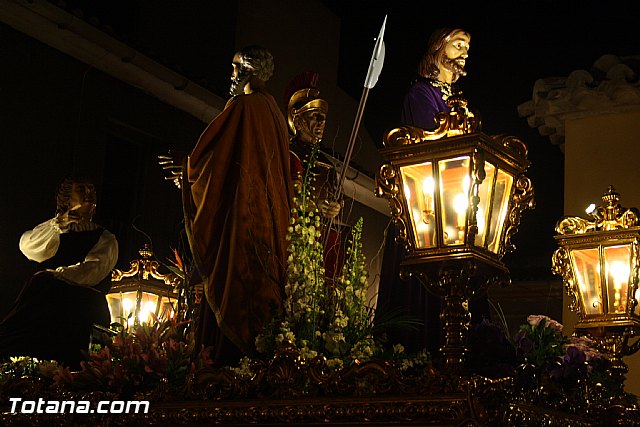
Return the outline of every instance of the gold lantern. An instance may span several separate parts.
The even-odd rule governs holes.
[[[640,347],[640,340],[632,344],[629,340],[640,333],[640,310],[638,306],[638,253],[640,238],[640,227],[638,223],[638,210],[634,208],[626,209],[619,204],[619,195],[611,185],[602,197],[605,206],[591,205],[586,212],[592,217],[591,221],[577,217],[566,217],[557,222],[555,237],[559,247],[553,254],[552,269],[555,274],[562,276],[566,291],[571,299],[570,308],[578,314],[578,322],[575,328],[577,334],[592,338],[601,350],[609,354],[615,371],[622,376],[629,370],[622,361],[622,357],[636,352]]]
[[[107,298],[111,315],[111,321],[128,325],[132,320],[135,325],[145,322],[153,322],[155,318],[166,319],[175,316],[178,293],[176,288],[181,278],[172,273],[162,274],[158,271],[159,263],[152,259],[153,253],[149,245],[145,244],[139,251],[140,259],[131,260],[129,271],[122,271],[115,268],[112,272],[112,286]]]
[[[466,109],[466,100],[452,96],[448,101],[452,112],[438,114],[439,128],[432,132],[409,126],[394,129],[386,135],[380,154],[385,161],[377,175],[377,195],[388,198],[393,219],[398,230],[398,239],[405,244],[407,254],[401,265],[402,274],[418,275],[427,287],[445,299],[445,305],[441,316],[444,322],[445,344],[442,350],[446,368],[460,369],[465,357],[464,341],[469,320],[468,299],[485,291],[491,282],[509,283],[508,270],[501,260],[504,254],[513,248],[510,238],[517,230],[522,209],[534,207],[532,183],[523,173],[529,165],[526,146],[519,138],[490,136],[479,131],[479,121]]]

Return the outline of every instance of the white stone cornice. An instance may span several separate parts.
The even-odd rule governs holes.
[[[640,111],[640,56],[619,57],[612,55],[604,55],[595,61],[590,71],[581,69],[574,71],[566,77],[541,78],[534,83],[532,99],[518,106],[518,115],[526,119],[530,127],[538,128],[541,135],[549,136],[551,142],[564,148],[565,121],[596,115],[612,114],[635,111]]]

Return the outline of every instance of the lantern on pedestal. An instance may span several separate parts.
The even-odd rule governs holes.
[[[504,254],[513,248],[510,238],[517,230],[522,209],[534,207],[532,183],[523,173],[529,165],[526,145],[518,138],[489,136],[479,131],[479,123],[467,109],[465,99],[452,97],[448,100],[452,112],[438,114],[439,128],[432,132],[409,126],[394,129],[386,135],[380,154],[385,161],[377,175],[377,196],[388,198],[393,219],[399,232],[398,239],[405,244],[407,254],[401,265],[402,274],[418,275],[429,289],[444,298],[445,303],[441,315],[445,331],[445,344],[442,350],[445,367],[454,370],[461,370],[465,359],[465,342],[469,319],[468,299],[485,291],[492,282],[509,283],[508,270],[501,260]]]
[[[126,271],[114,269],[112,273],[112,286],[107,298],[111,315],[111,321],[128,325],[131,321],[136,325],[145,322],[154,322],[153,314],[157,318],[165,319],[172,318],[175,314],[178,297],[177,287],[181,278],[172,273],[162,274],[158,271],[159,263],[152,259],[153,253],[148,244],[138,251],[141,258],[130,261],[130,270]]]
[[[586,211],[592,217],[592,221],[577,217],[565,217],[558,222],[555,237],[559,247],[553,254],[552,269],[555,274],[562,276],[566,291],[571,299],[570,308],[578,314],[578,322],[575,327],[576,334],[591,337],[600,350],[608,354],[612,362],[614,373],[623,378],[628,369],[622,360],[623,356],[632,354],[640,350],[640,339],[631,344],[630,339],[640,334],[640,309],[638,305],[638,286],[640,227],[638,223],[639,214],[636,208],[626,209],[619,204],[619,195],[611,185],[602,197],[605,206],[591,205]]]

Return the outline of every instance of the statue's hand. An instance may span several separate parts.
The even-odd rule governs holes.
[[[182,179],[183,177],[181,159],[176,158],[175,154],[169,153],[165,155],[158,155],[158,162],[162,168],[165,173],[165,180],[169,180],[173,181],[176,186],[180,189],[182,188]]]
[[[322,216],[328,219],[332,219],[336,217],[340,211],[342,207],[342,201],[338,202],[339,201],[332,201],[325,199],[320,203],[319,208],[320,212]]]
[[[55,218],[56,223],[60,230],[64,231],[67,230],[71,223],[73,223],[78,222],[76,218],[72,215],[70,215],[70,211],[67,211],[62,213],[58,213]]]

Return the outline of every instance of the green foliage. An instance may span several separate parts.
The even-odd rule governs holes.
[[[345,254],[345,263],[333,279],[325,276],[323,239],[326,226],[311,196],[315,179],[308,165],[315,162],[317,151],[313,151],[304,169],[302,184],[295,197],[287,237],[289,243],[287,265],[287,277],[283,313],[277,313],[272,321],[256,339],[256,347],[259,352],[268,356],[273,355],[277,350],[292,347],[297,348],[305,359],[321,355],[327,358],[329,366],[340,368],[355,361],[365,361],[382,355],[382,344],[374,339],[379,326],[415,326],[416,322],[399,313],[389,317],[380,322],[374,323],[375,310],[372,301],[367,299],[369,283],[365,257],[362,246],[363,218],[358,219],[351,232]],[[421,354],[414,360],[418,366],[430,361],[428,354]]]
[[[568,343],[568,338],[562,334],[562,325],[555,321],[545,316],[529,316],[527,324],[522,324],[515,338],[515,342],[518,353],[524,360],[524,362],[529,363],[541,369],[547,369],[556,358],[565,354],[565,350],[564,346]]]

